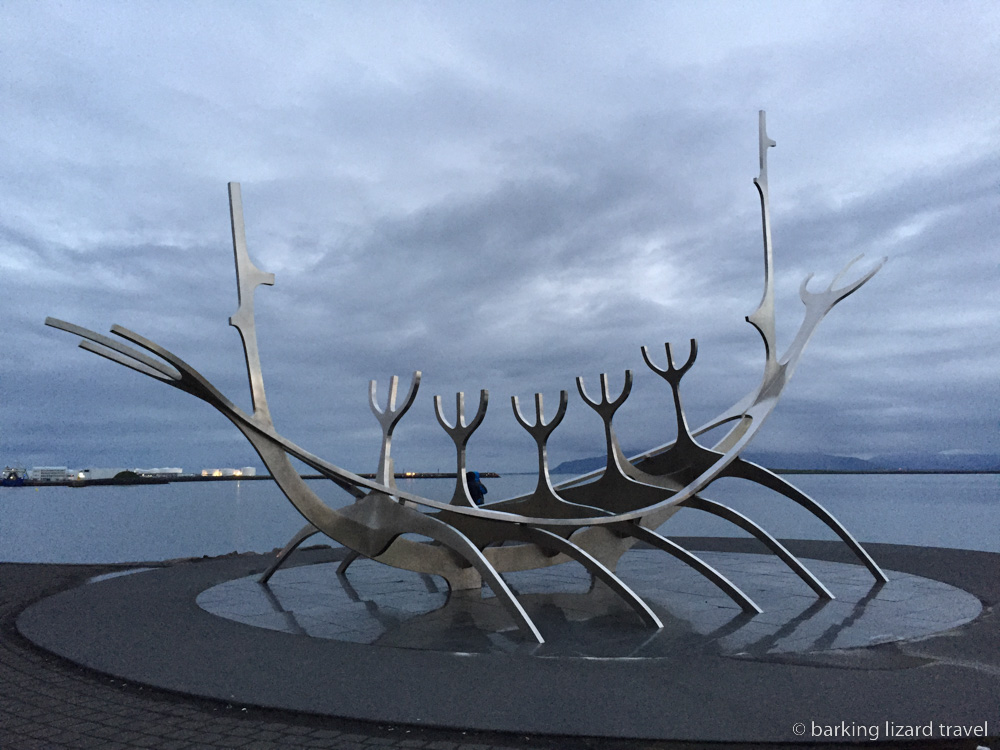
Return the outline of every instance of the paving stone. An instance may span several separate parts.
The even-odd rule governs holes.
[[[80,739],[71,745],[67,745],[68,747],[72,747],[78,750],[104,750],[108,747],[107,740],[101,738],[91,737],[81,737]]]
[[[130,745],[136,746],[138,742],[148,739],[148,735],[133,731],[120,731],[114,738],[116,741]]]
[[[287,725],[282,723],[272,722],[266,722],[260,725],[261,729],[268,730],[283,730]]]
[[[338,737],[342,737],[343,733],[339,731],[324,729],[318,729],[311,733],[314,738],[323,739]]]
[[[149,748],[158,747],[162,741],[161,737],[147,735],[139,739],[132,741],[132,744],[140,748]]]
[[[18,750],[50,750],[53,746],[45,740],[37,739],[32,737],[20,736],[17,740],[17,744],[12,746],[18,748]]]
[[[17,715],[16,711],[0,706],[0,731],[6,730],[13,731],[22,726],[29,726],[33,723],[27,719]]]
[[[56,716],[48,721],[49,726],[66,729],[78,723],[76,719],[64,716]]]
[[[133,724],[128,715],[122,716],[118,715],[118,711],[117,707],[110,708],[105,705],[104,712],[113,714],[102,720],[102,724],[111,727],[125,727],[130,726]]]
[[[62,733],[60,729],[46,725],[37,725],[29,728],[25,731],[27,735],[37,739],[50,739]]]
[[[227,734],[233,736],[251,737],[256,736],[258,732],[256,728],[252,726],[247,726],[240,723],[227,728]]]
[[[63,732],[48,739],[54,747],[72,747],[77,744],[83,739],[83,736],[77,732]]]
[[[214,747],[227,748],[241,748],[246,746],[250,742],[250,738],[243,736],[224,736],[214,742]]]
[[[185,750],[198,746],[189,742],[181,740],[161,740],[160,744],[156,745],[157,750]]]
[[[296,746],[304,749],[309,748],[314,748],[326,750],[335,746],[338,741],[336,738],[318,738],[305,737],[294,740]]]
[[[282,731],[277,731],[264,729],[260,729],[254,736],[254,739],[265,741],[275,742],[281,739],[285,736]]]
[[[224,736],[214,731],[206,731],[198,736],[196,739],[206,745],[210,745],[216,742]],[[212,730],[216,729],[213,725]]]
[[[367,736],[353,733],[344,733],[339,739],[344,742],[362,743],[368,738]]]

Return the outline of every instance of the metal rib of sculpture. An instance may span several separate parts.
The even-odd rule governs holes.
[[[138,334],[116,325],[110,331],[139,349],[72,324],[48,317],[46,324],[81,337],[80,347],[202,399],[232,421],[256,450],[283,493],[307,521],[260,579],[263,584],[303,540],[319,532],[351,550],[338,572],[342,574],[358,555],[411,571],[441,575],[454,590],[488,585],[527,638],[543,643],[542,636],[500,574],[576,561],[605,583],[651,627],[663,627],[658,617],[614,572],[619,558],[639,540],[668,553],[700,572],[748,613],[762,610],[727,577],[656,530],[680,508],[687,507],[714,514],[756,536],[822,599],[834,596],[788,549],[746,516],[701,494],[716,478],[735,477],[755,482],[801,505],[834,530],[880,583],[888,578],[850,533],[823,506],[768,470],[739,456],[771,414],[819,322],[835,305],[871,279],[886,259],[851,283],[836,287],[857,258],[841,271],[827,289],[814,293],[807,288],[811,275],[802,282],[800,296],[807,311],[789,349],[779,358],[776,345],[773,271],[766,155],[771,146],[762,111],[759,120],[760,175],[754,181],[760,196],[764,247],[764,293],[758,308],[746,319],[760,332],[765,348],[764,374],[759,385],[729,409],[696,430],[689,430],[680,394],[680,381],[696,362],[697,344],[692,338],[688,359],[678,368],[666,343],[666,369],[655,366],[646,347],[642,347],[643,360],[670,385],[676,419],[677,439],[630,458],[624,455],[612,425],[614,415],[631,393],[633,374],[628,370],[620,396],[611,399],[606,374],[600,376],[601,400],[592,399],[578,377],[579,394],[604,422],[607,452],[606,468],[554,486],[549,476],[546,442],[567,411],[568,393],[562,390],[556,417],[544,422],[542,394],[535,394],[535,422],[523,417],[517,397],[511,398],[515,417],[535,440],[538,454],[538,483],[533,493],[479,507],[471,500],[466,483],[466,446],[487,413],[488,391],[482,391],[476,416],[466,425],[463,393],[458,393],[455,425],[446,420],[439,395],[433,399],[437,419],[456,445],[458,479],[451,502],[435,501],[401,489],[395,484],[391,448],[392,431],[414,402],[421,380],[417,371],[401,407],[396,405],[398,377],[392,376],[385,410],[377,405],[375,380],[370,383],[369,401],[384,433],[377,474],[371,481],[313,455],[276,432],[268,408],[257,344],[253,303],[256,287],[274,284],[274,275],[259,271],[247,253],[239,185],[231,182],[229,189],[239,308],[229,320],[242,337],[252,400],[252,414],[240,409],[179,357]],[[289,460],[294,456],[356,497],[352,504],[336,511],[320,501]],[[704,447],[695,438],[725,424],[730,431],[712,447]],[[434,543],[405,539],[404,534],[423,535]]]

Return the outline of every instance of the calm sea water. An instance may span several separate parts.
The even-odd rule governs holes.
[[[20,562],[96,563],[146,561],[250,551],[268,551],[281,546],[304,524],[303,520],[271,481],[244,481],[240,482],[190,483],[133,487],[44,488],[0,488],[0,561]],[[786,478],[829,509],[859,540],[961,548],[1000,552],[1000,478],[996,475],[794,475]],[[835,539],[831,531],[794,502],[745,482],[725,480],[715,483],[705,495],[739,509],[780,538]],[[703,512],[684,509],[659,529],[667,535],[743,536],[744,532]],[[535,475],[510,475],[487,481],[489,501],[516,495],[534,488]],[[403,488],[436,499],[450,499],[455,480],[404,480]],[[351,498],[328,482],[310,482],[317,493],[333,506],[342,506]]]

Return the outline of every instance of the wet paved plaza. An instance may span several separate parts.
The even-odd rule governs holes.
[[[476,653],[529,653],[541,657],[650,658],[669,656],[672,652],[697,650],[724,655],[796,653],[858,648],[922,637],[962,625],[978,616],[982,608],[976,596],[942,582],[892,570],[889,583],[876,586],[868,570],[858,565],[816,560],[803,561],[835,595],[835,600],[820,599],[779,559],[758,554],[706,552],[700,557],[735,581],[765,611],[757,615],[746,615],[721,591],[695,571],[653,550],[632,550],[622,559],[617,572],[660,616],[666,627],[652,631],[609,589],[572,563],[504,576],[547,640],[542,646],[526,643],[487,589],[450,593],[443,579],[392,568],[369,561],[356,561],[344,576],[337,575],[335,562],[279,570],[265,586],[254,575],[212,586],[197,597],[198,606],[215,615],[256,627],[320,638],[390,647]]]
[[[47,741],[63,726],[85,739],[23,745],[97,747],[135,714],[105,701],[106,685],[127,686],[132,704],[145,691],[150,700],[170,700],[169,711],[141,723],[141,747],[288,746],[287,739],[261,742],[251,734],[256,711],[280,718],[264,731],[309,722],[309,747],[355,747],[375,744],[455,750],[475,734],[479,747],[671,747],[678,743],[797,747],[803,726],[937,725],[1000,728],[1000,617],[1000,554],[872,544],[890,580],[880,587],[838,542],[787,542],[837,598],[822,601],[775,557],[753,553],[755,540],[696,539],[687,545],[741,587],[765,611],[750,617],[700,575],[652,550],[631,550],[617,571],[665,622],[663,630],[648,629],[626,604],[572,563],[508,576],[512,588],[547,640],[542,646],[526,641],[493,597],[476,590],[449,595],[442,581],[358,560],[343,578],[335,573],[343,549],[305,549],[265,587],[255,580],[269,565],[269,556],[243,555],[159,566],[85,579],[68,577],[63,589],[17,606],[16,639],[80,665],[73,679],[48,688],[44,657],[21,669],[3,703],[20,706],[0,729]],[[206,718],[207,705],[245,714],[246,722]],[[979,743],[935,739],[933,747],[976,748]],[[95,685],[63,699],[63,684],[88,684]],[[16,667],[24,650],[7,649]],[[108,719],[90,720],[88,710]]]

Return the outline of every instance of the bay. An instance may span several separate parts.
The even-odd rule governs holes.
[[[305,522],[271,481],[253,481],[180,483],[126,487],[54,487],[0,488],[0,562],[117,563],[218,555],[233,552],[266,552],[283,545]],[[831,511],[858,540],[1000,552],[1000,475],[842,475],[791,475],[786,478]],[[738,509],[780,538],[836,539],[825,525],[793,501],[744,481],[720,480],[705,495]],[[744,532],[703,512],[684,508],[659,529],[668,536],[744,536]],[[512,474],[486,481],[489,501],[530,492],[536,481],[535,474]],[[441,501],[450,498],[455,480],[400,479],[401,488]],[[345,506],[351,497],[328,482],[310,481],[310,486],[333,507]],[[569,477],[553,476],[555,483]]]

